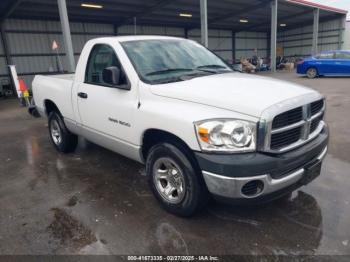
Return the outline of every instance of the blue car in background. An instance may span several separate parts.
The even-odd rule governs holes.
[[[307,58],[299,62],[297,66],[297,73],[305,75],[309,78],[314,78],[318,76],[350,76],[350,51],[345,51],[340,50],[336,51],[331,51],[323,52],[319,54],[312,57]]]

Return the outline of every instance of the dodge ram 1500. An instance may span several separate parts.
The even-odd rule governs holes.
[[[302,86],[265,77],[248,75],[235,72],[219,57],[201,45],[193,41],[179,38],[155,36],[126,36],[93,39],[87,42],[81,53],[75,74],[47,76],[36,75],[32,84],[35,102],[40,115],[47,115],[50,138],[58,151],[66,153],[75,150],[79,136],[146,165],[146,171],[152,192],[166,210],[177,215],[189,216],[205,205],[210,195],[234,202],[249,203],[272,200],[308,183],[320,174],[322,161],[327,151],[328,129],[323,119],[325,112],[325,98],[317,92]]]

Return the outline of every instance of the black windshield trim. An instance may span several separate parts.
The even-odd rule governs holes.
[[[160,70],[151,72],[146,74],[146,76],[156,75],[165,73],[180,72],[192,71],[196,69],[188,68],[167,68],[169,69]]]

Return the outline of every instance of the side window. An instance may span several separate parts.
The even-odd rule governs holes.
[[[336,52],[336,56],[335,54],[336,59],[343,59],[350,60],[350,53],[340,52]]]
[[[98,44],[93,47],[89,56],[86,68],[85,75],[85,82],[90,84],[106,86],[107,85],[103,80],[102,73],[105,68],[113,66],[118,67],[121,73],[120,76],[120,85],[126,85],[128,84],[126,76],[118,59],[114,51],[110,46],[102,44]]]
[[[334,59],[334,53],[332,52],[328,53],[322,53],[316,56],[317,59]]]

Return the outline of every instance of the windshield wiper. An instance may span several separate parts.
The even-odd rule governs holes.
[[[151,82],[151,83],[156,84],[162,84],[176,82],[185,81],[180,77],[172,77],[170,78],[160,79],[152,81]]]
[[[198,66],[197,69],[206,68],[214,68],[223,69],[227,69],[227,67],[221,65],[213,64],[208,64],[210,65],[206,65]]]
[[[170,68],[168,69],[160,70],[152,72],[146,74],[146,76],[156,75],[169,73],[172,72],[176,72],[189,71],[193,71],[193,69],[189,68]]]
[[[211,75],[215,74],[219,74],[219,72],[217,71],[207,70],[201,69],[197,69],[192,72],[193,73],[186,74],[180,77],[183,80],[188,80],[199,77]]]

